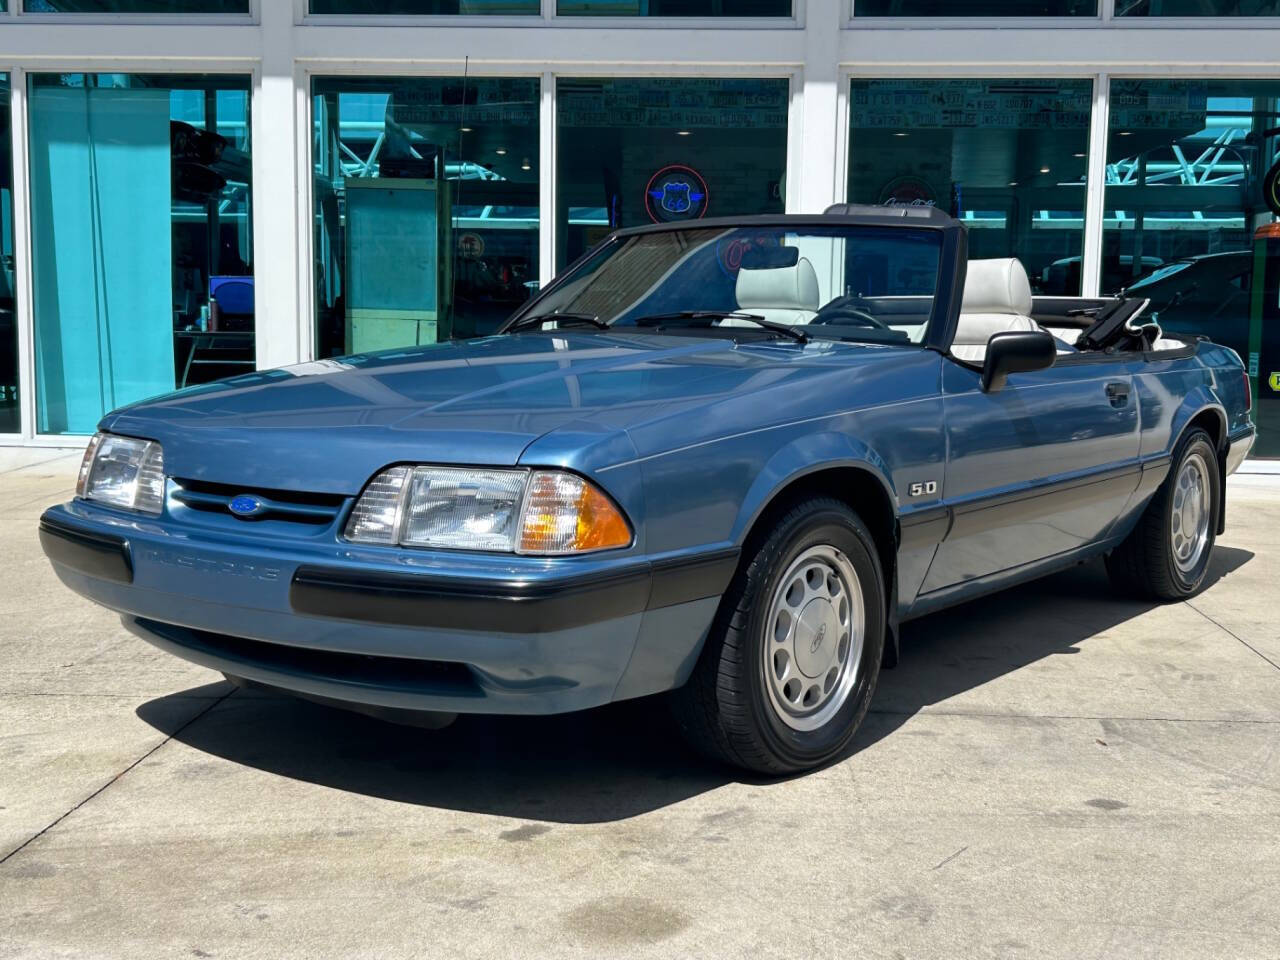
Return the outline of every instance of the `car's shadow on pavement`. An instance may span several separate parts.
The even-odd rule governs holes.
[[[1158,603],[1124,598],[1110,585],[1103,563],[1098,560],[904,624],[901,630],[901,662],[897,669],[882,671],[870,712],[853,745],[854,753],[893,733],[916,713],[1050,656],[1077,654],[1080,643],[1151,610]],[[1255,557],[1251,551],[1217,545],[1205,583],[1206,589]]]
[[[652,700],[625,702],[585,712],[547,717],[463,716],[445,730],[416,729],[259,690],[239,690],[189,726],[181,727],[162,697],[137,708],[139,718],[195,749],[271,773],[360,794],[414,804],[550,822],[589,823],[621,820],[669,805],[730,782],[735,773],[701,759],[685,746],[661,704]],[[201,693],[222,692],[227,686],[215,683]]]
[[[733,781],[766,783],[702,759],[686,747],[658,701],[641,700],[558,717],[463,717],[445,730],[420,730],[256,690],[238,690],[208,713],[183,726],[168,701],[193,691],[149,701],[136,710],[141,720],[195,749],[271,773],[359,794],[421,805],[550,822],[590,823],[620,820],[673,804]],[[1149,610],[1153,604],[1118,599],[1098,563],[1087,565],[907,624],[903,629],[903,660],[898,669],[882,672],[871,712],[853,745],[852,754],[891,734],[918,711],[1051,655],[1074,652],[1080,642]],[[1219,546],[1209,576],[1211,583],[1252,559],[1252,552]],[[221,683],[198,691],[205,696],[227,690]]]

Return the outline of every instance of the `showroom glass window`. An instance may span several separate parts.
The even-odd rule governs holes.
[[[426,343],[493,332],[537,287],[539,240],[539,81],[535,78],[454,78],[322,78],[313,81],[316,314],[318,353],[321,357]]]
[[[0,433],[17,433],[20,428],[19,371],[15,295],[14,253],[12,136],[9,74],[0,74]]]
[[[855,16],[880,17],[916,17],[939,18],[978,17],[1001,18],[1024,17],[1066,17],[1070,16],[1095,17],[1098,13],[1098,0],[855,0]]]
[[[1116,0],[1116,16],[1151,17],[1280,16],[1280,0]]]
[[[558,264],[570,262],[614,229],[651,223],[686,222],[710,216],[780,213],[784,211],[788,92],[787,79],[711,78],[561,79],[557,87],[558,159]]]
[[[848,200],[859,204],[939,206],[968,226],[970,255],[975,258],[1019,257],[1029,272],[1035,293],[1075,296],[1079,293],[1092,84],[1090,80],[964,80],[854,80],[851,87]]]
[[[1169,331],[1203,335],[1234,349],[1253,366],[1259,362],[1258,452],[1280,456],[1280,409],[1280,392],[1269,387],[1269,373],[1280,370],[1280,304],[1275,284],[1276,261],[1263,246],[1265,274],[1256,296],[1258,253],[1254,232],[1277,219],[1267,197],[1278,207],[1280,160],[1280,80],[1115,80],[1111,83],[1101,290],[1105,295],[1126,287],[1151,301],[1147,312]]]
[[[404,16],[423,15],[536,15],[540,14],[540,0],[310,0],[308,10],[313,15],[398,15]]]
[[[247,15],[249,11],[249,0],[22,0],[22,10],[27,13],[132,14],[235,14]]]
[[[790,17],[792,13],[792,0],[557,0],[557,14],[564,16],[641,16],[664,17]]]
[[[29,77],[29,132],[38,433],[91,433],[103,412],[180,387],[252,370],[255,364],[255,308],[252,247],[248,77],[188,75],[38,74]]]

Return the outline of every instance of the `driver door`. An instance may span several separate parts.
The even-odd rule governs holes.
[[[1106,537],[1136,487],[1139,475],[1139,410],[1134,378],[1142,357],[1083,354],[1061,355],[1049,369],[1010,375],[1004,388],[988,393],[981,390],[981,373],[953,359],[943,363],[944,420],[949,453],[942,495],[953,513],[952,524],[921,587],[921,595],[1023,570],[1030,572],[1038,562],[1066,554]]]

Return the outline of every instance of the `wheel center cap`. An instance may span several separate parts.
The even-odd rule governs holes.
[[[806,677],[815,678],[822,676],[834,661],[840,634],[839,622],[832,604],[827,599],[817,598],[812,600],[804,607],[796,624],[794,644],[795,664]]]

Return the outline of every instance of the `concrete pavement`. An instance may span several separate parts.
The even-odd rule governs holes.
[[[421,732],[229,686],[216,675],[156,651],[56,582],[35,541],[39,511],[68,495],[78,457],[53,454],[0,463],[0,548],[6,561],[0,615],[0,958],[19,957],[965,957],[1280,957],[1280,482],[1252,478],[1230,486],[1229,521],[1206,592],[1189,603],[1158,607],[1115,598],[1095,564],[908,625],[902,666],[885,673],[855,753],[829,769],[777,783],[743,779],[691,756],[645,702],[548,720],[464,719],[447,731]]]

